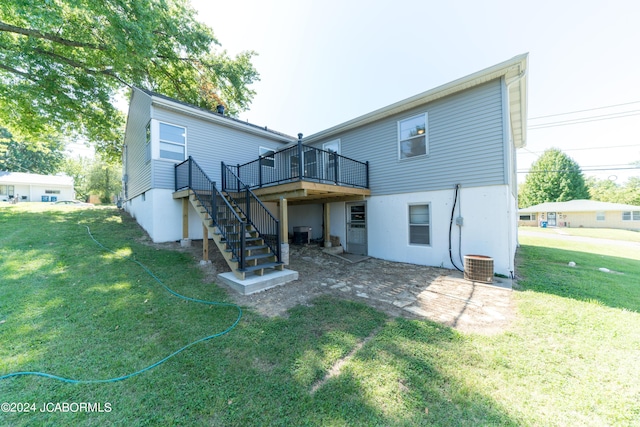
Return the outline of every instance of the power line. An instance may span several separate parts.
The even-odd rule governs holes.
[[[640,101],[634,101],[625,103],[606,106],[580,110],[569,112],[553,114],[548,115],[529,118],[529,120],[535,120],[544,118],[553,117],[572,114],[597,110],[622,106],[640,103]]]
[[[613,168],[590,168],[588,169],[584,168],[580,168],[581,173],[582,172],[604,171],[625,170],[629,170],[640,169],[639,167],[615,167]],[[527,171],[516,171],[520,174],[525,173],[525,174],[530,173],[550,173],[554,172],[563,173],[573,173],[578,172],[575,170],[531,170]]]
[[[576,151],[595,150],[599,150],[619,148],[623,148],[640,147],[640,143],[636,144],[622,145],[613,146],[599,147],[590,147],[574,148],[562,149],[561,151],[565,152],[566,151]],[[522,148],[526,151],[537,156],[539,154],[544,153],[544,151],[533,152],[525,148]]]
[[[565,121],[553,122],[544,124],[529,126],[528,129],[533,130],[577,124],[593,122],[628,117],[638,115],[640,115],[640,110],[630,110],[632,111],[617,113],[613,113],[609,115],[596,116],[578,119],[573,119]]]

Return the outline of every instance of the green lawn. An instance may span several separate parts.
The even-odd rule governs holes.
[[[608,246],[595,247],[587,254],[580,242],[558,247],[555,239],[521,237],[519,290],[513,292],[518,318],[507,332],[493,336],[467,335],[429,321],[395,320],[362,304],[324,297],[310,305],[293,308],[285,318],[267,319],[247,309],[237,327],[225,335],[197,344],[150,371],[123,381],[103,384],[69,384],[41,377],[16,377],[0,380],[0,401],[36,403],[36,413],[0,413],[0,425],[208,425],[233,426],[262,425],[286,426],[545,425],[640,425],[640,253],[611,253]],[[163,250],[144,244],[144,234],[132,219],[114,209],[78,209],[24,204],[0,208],[0,376],[14,371],[40,371],[76,379],[103,379],[124,375],[146,367],[192,341],[226,330],[236,319],[239,311],[231,306],[208,306],[182,300],[167,292],[137,265],[105,251],[91,240],[84,225],[89,226],[96,239],[119,254],[139,260],[175,291],[197,299],[227,301],[226,292],[207,282],[197,264],[185,253]],[[109,413],[41,413],[40,408],[46,403],[89,402],[109,403]],[[345,363],[340,373],[311,394],[311,388],[340,359],[368,337],[372,338]],[[598,267],[607,267],[614,273],[601,273]]]

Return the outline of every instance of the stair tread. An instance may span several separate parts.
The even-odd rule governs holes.
[[[270,253],[266,253],[251,255],[245,257],[245,260],[263,259],[264,258],[275,257],[275,255],[273,253],[269,252]]]
[[[282,262],[271,262],[273,263],[269,263],[259,264],[255,266],[248,266],[243,269],[238,271],[246,272],[249,272],[267,268],[273,268],[283,264]]]

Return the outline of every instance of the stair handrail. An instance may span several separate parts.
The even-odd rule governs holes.
[[[249,187],[238,176],[231,167],[221,161],[222,187],[222,191],[226,192],[230,199],[235,203],[245,216],[248,223],[252,225],[262,239],[276,257],[277,262],[281,262],[281,249],[280,226],[279,220],[275,218],[262,202]],[[244,192],[244,203],[232,197],[230,192],[239,193]],[[266,224],[259,224],[255,214],[260,217],[266,218]],[[228,173],[235,182],[235,186],[228,183]],[[274,234],[268,236],[265,231],[265,227]],[[252,204],[257,207],[257,212],[252,212]],[[241,206],[245,203],[245,209]],[[272,236],[275,235],[275,243]]]
[[[232,254],[238,261],[240,272],[245,269],[246,228],[247,222],[243,220],[223,194],[217,189],[215,181],[211,180],[197,162],[190,155],[187,160],[179,164],[175,164],[175,190],[187,188],[192,191],[200,204],[204,207],[206,212],[210,217],[214,226],[216,226],[224,239]],[[229,232],[219,223],[217,210],[218,204],[218,197],[223,201],[226,208],[225,211],[231,214],[238,223],[240,227],[240,240],[236,241],[232,240]],[[178,179],[179,173],[178,168],[183,168],[188,167],[188,182],[180,185]],[[211,192],[211,202],[208,203],[202,196],[209,191]]]

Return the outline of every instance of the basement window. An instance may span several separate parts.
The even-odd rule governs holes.
[[[409,205],[409,244],[416,245],[430,245],[430,206],[427,204],[417,204],[415,205]]]

